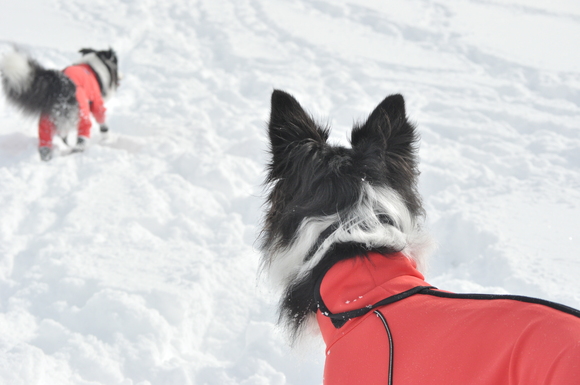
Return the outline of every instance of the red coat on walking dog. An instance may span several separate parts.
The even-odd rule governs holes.
[[[403,96],[394,94],[384,99],[364,122],[353,126],[350,147],[328,144],[329,130],[317,124],[291,95],[276,89],[272,95],[270,120],[268,129],[271,155],[266,182],[269,187],[261,246],[263,269],[281,289],[280,320],[294,341],[303,336],[306,325],[318,325],[326,344],[325,385],[561,385],[580,384],[580,312],[565,306],[528,297],[450,293],[430,287],[419,270],[432,243],[422,226],[424,212],[417,188],[418,167],[416,154],[418,138],[414,126],[407,120]]]
[[[91,124],[90,116],[93,115],[97,123],[102,127],[105,125],[105,116],[106,110],[99,85],[98,78],[96,73],[89,64],[78,64],[66,68],[63,72],[75,85],[75,96],[78,107],[77,140],[77,145],[75,150],[80,151],[90,136]],[[40,117],[39,124],[39,148],[52,148],[53,135],[58,132],[53,118],[48,114],[43,113]],[[61,129],[60,134],[64,137],[68,132]]]

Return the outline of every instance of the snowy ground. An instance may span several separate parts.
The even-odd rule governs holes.
[[[209,385],[321,384],[323,349],[290,352],[275,325],[275,301],[256,278],[258,256],[254,247],[260,218],[263,170],[266,159],[265,126],[273,87],[291,92],[317,117],[333,126],[332,140],[344,143],[353,121],[363,119],[387,94],[401,92],[406,96],[408,113],[421,130],[421,187],[428,215],[428,224],[441,246],[431,259],[428,281],[446,290],[511,293],[538,296],[580,308],[580,84],[580,4],[574,0],[402,0],[394,1],[364,0],[92,0],[90,7],[82,0],[0,0],[0,55],[16,42],[49,68],[61,68],[78,58],[76,51],[84,46],[117,49],[124,78],[118,93],[108,106],[111,135],[105,141],[96,133],[87,152],[41,163],[36,150],[36,121],[24,119],[0,99],[0,384]]]

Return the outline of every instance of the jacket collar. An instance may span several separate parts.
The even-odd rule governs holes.
[[[424,280],[423,275],[418,271],[414,262],[400,253],[388,255],[383,255],[376,253],[370,253],[366,256],[342,261],[333,266],[318,283],[315,292],[320,314],[330,318],[334,327],[339,328],[350,319],[362,316],[377,307],[400,300],[416,293],[429,286]]]

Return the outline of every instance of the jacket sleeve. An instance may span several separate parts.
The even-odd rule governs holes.
[[[90,107],[91,112],[97,122],[97,123],[101,124],[105,123],[106,111],[102,97],[99,94],[95,96],[91,102]]]
[[[324,385],[354,385],[387,384],[389,372],[389,338],[383,323],[374,313],[370,313],[360,320],[356,326],[345,331],[343,336],[327,348],[324,372]]]

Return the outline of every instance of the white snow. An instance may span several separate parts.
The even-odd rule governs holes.
[[[104,140],[95,129],[88,151],[42,163],[37,152],[36,124],[0,99],[0,384],[125,385],[206,384],[210,385],[321,384],[324,353],[319,344],[306,351],[291,352],[275,324],[276,300],[257,278],[258,255],[254,247],[260,220],[263,171],[267,160],[265,127],[272,88],[288,90],[317,117],[333,126],[332,140],[344,143],[353,121],[364,119],[388,93],[404,93],[409,115],[421,130],[421,189],[428,214],[428,224],[440,247],[430,260],[428,282],[450,291],[524,294],[580,307],[580,43],[580,7],[575,0],[432,0],[164,0],[93,0],[90,6],[80,0],[25,0],[0,4],[0,55],[10,52],[14,42],[49,68],[61,68],[79,59],[78,48],[116,48],[124,77],[117,94],[108,104],[110,136]]]

